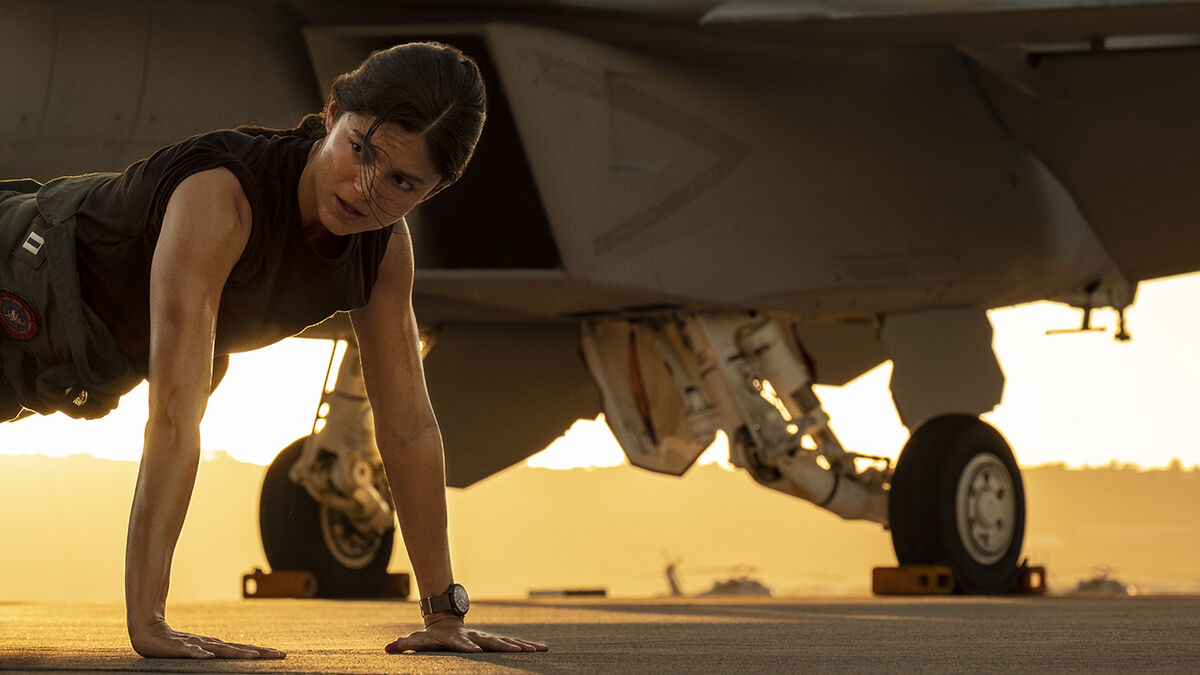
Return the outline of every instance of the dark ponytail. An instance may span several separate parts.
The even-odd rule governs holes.
[[[324,113],[311,113],[304,116],[296,127],[292,129],[281,129],[251,125],[238,125],[234,130],[248,135],[273,137],[274,136],[282,136],[318,139],[325,136]]]
[[[310,113],[302,118],[296,128],[286,132],[290,135],[307,138],[318,139],[324,137],[326,133],[324,118],[324,113]]]

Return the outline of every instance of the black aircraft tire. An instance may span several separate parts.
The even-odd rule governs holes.
[[[992,594],[1008,591],[1016,579],[1025,526],[1025,501],[1022,478],[1013,453],[1003,436],[994,428],[974,416],[955,414],[935,417],[918,428],[905,445],[893,475],[889,497],[889,517],[894,549],[900,565],[943,564],[954,571],[957,593]]]
[[[304,488],[290,480],[287,473],[301,454],[305,438],[301,438],[291,444],[276,456],[265,474],[260,499],[259,520],[262,545],[271,570],[308,570],[317,578],[317,595],[324,597],[357,597],[378,595],[385,581],[394,541],[394,527],[381,536],[372,557],[358,567],[347,566],[331,549],[322,528],[322,519],[340,517],[313,499]]]

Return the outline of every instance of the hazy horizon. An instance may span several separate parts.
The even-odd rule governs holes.
[[[1111,459],[1106,462],[1095,464],[1084,463],[1080,465],[1072,464],[1064,460],[1056,461],[1046,461],[1034,464],[1023,463],[1018,456],[1018,463],[1022,470],[1031,470],[1045,468],[1061,468],[1072,471],[1083,471],[1105,469],[1114,469],[1144,472],[1163,471],[1200,471],[1200,462],[1188,464],[1178,457],[1171,458],[1169,462],[1151,465],[1143,465],[1136,462]],[[62,459],[74,457],[85,457],[99,460],[137,464],[141,459],[115,459],[84,451],[53,455],[35,451],[24,452],[19,449],[6,449],[0,457],[40,457],[48,459]],[[268,464],[241,459],[222,449],[204,449],[201,453],[201,463],[227,460],[250,466],[264,467]],[[557,471],[578,469],[585,470],[608,468],[630,464],[625,460],[619,463],[584,465],[565,467],[530,466],[529,468]],[[531,458],[512,466],[508,471],[522,466],[539,453],[535,453]],[[721,465],[724,470],[732,472],[742,471],[737,468]]]
[[[888,533],[875,524],[845,522],[811,505],[757,486],[747,475],[711,465],[697,467],[682,478],[657,475],[625,465],[592,469],[554,470],[517,465],[466,489],[448,490],[451,541],[456,575],[479,598],[522,598],[535,589],[603,587],[614,597],[644,597],[667,594],[664,569],[669,560],[679,560],[686,592],[698,593],[742,565],[781,596],[868,595],[871,566],[895,564]],[[1029,514],[1024,556],[1049,567],[1051,590],[1062,592],[1103,564],[1145,591],[1200,592],[1200,469],[1139,471],[1119,466],[1085,469],[1043,466],[1024,470]],[[0,455],[0,540],[6,542],[0,600],[121,601],[123,579],[124,536],[138,463],[76,455],[64,458]],[[234,460],[223,453],[211,453],[200,469],[190,512],[175,556],[172,601],[237,598],[242,574],[267,565],[257,538],[257,505],[263,467]],[[390,569],[408,571],[407,560],[399,544]]]

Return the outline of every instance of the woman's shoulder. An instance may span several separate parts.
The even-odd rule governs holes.
[[[303,168],[312,140],[290,135],[249,132],[239,128],[215,130],[196,135],[161,149],[144,162],[140,170],[153,185],[159,199],[169,194],[180,181],[193,173],[219,167],[227,168],[240,180],[252,202],[258,189],[272,191],[280,180],[286,181]]]
[[[312,140],[283,132],[275,133],[265,133],[274,130],[262,129],[255,127],[239,127],[209,131],[195,135],[159,150],[160,153],[179,154],[183,153],[190,154],[209,152],[215,152],[244,157],[250,159],[264,155],[287,153],[289,149],[310,145]]]

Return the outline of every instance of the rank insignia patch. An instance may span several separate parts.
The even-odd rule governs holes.
[[[27,341],[36,336],[39,327],[37,316],[31,306],[22,298],[8,291],[0,291],[0,325],[9,336],[20,341]]]

